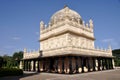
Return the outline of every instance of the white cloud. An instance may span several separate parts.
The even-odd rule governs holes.
[[[39,32],[35,32],[36,35],[39,35]]]
[[[114,41],[114,39],[110,38],[112,39],[103,39],[102,42],[110,43]]]
[[[15,47],[13,46],[8,45],[3,47],[6,49],[11,49]]]
[[[22,38],[18,37],[12,37],[13,40],[20,40]]]
[[[2,50],[0,50],[0,56],[7,55],[7,53]]]
[[[112,38],[108,38],[110,39],[105,39],[101,40],[102,42],[109,45],[110,44],[111,45],[113,49],[118,48],[120,48],[119,41]]]

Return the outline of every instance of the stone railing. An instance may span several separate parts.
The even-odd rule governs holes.
[[[65,24],[68,24],[68,27],[66,27],[68,29],[69,26],[69,29],[74,30],[75,29],[75,32],[77,30],[78,32],[90,36],[90,37],[94,37],[94,35],[93,35],[93,29],[90,28],[85,26],[81,24],[77,24],[76,22],[72,22],[68,20],[68,21],[61,21],[61,22],[59,22],[58,23],[53,25],[53,26],[49,26],[48,27],[42,30],[41,30],[40,34],[41,34],[41,37],[42,37],[42,34],[46,34],[46,35],[51,34],[51,33],[56,32],[56,29],[57,31],[60,31],[60,30],[58,30],[58,29],[61,29],[60,27],[63,27]],[[63,31],[65,27],[62,30]],[[57,28],[59,28],[57,29]],[[75,28],[74,28],[75,27]],[[55,30],[55,31],[54,31]],[[52,31],[52,32],[51,32]],[[47,33],[47,34],[46,33]]]
[[[84,24],[86,23],[80,24],[79,22],[68,20],[70,19],[67,19],[58,21],[53,25],[50,23],[49,22],[48,26],[46,25],[45,29],[41,30],[41,34],[46,32],[47,31],[51,29],[56,28],[64,24],[69,24],[69,25],[77,27],[85,30],[89,32],[93,32],[93,29],[89,28],[91,27]],[[51,24],[51,25],[50,26],[50,24]],[[89,23],[89,25],[90,25],[90,24]]]
[[[34,51],[32,52],[27,52],[23,54],[23,59],[27,59],[36,58],[40,57],[40,55],[39,51]]]
[[[69,54],[74,55],[78,55],[91,56],[95,56],[108,57],[112,57],[112,52],[109,50],[105,50],[91,49],[76,47],[64,47],[62,48],[55,49],[49,50],[47,50],[43,51],[43,57],[46,56],[53,56],[66,55],[71,55]]]
[[[94,37],[93,33],[87,32],[89,31],[82,30],[79,28],[72,26],[70,26],[66,24],[67,25],[61,26],[60,27],[55,29],[51,29],[51,31],[48,27],[49,31],[48,32],[46,28],[46,30],[47,32],[43,34],[40,35],[40,40],[43,40],[56,35],[64,33],[68,31],[73,33],[76,34],[87,37],[93,39],[94,39]]]
[[[24,53],[24,55],[23,59],[32,59],[42,57],[59,56],[62,55],[74,55],[87,56],[91,56],[106,57],[113,57],[112,54],[112,52],[108,49],[109,50],[97,49],[92,49],[84,48],[69,46],[71,47],[64,47],[53,49],[42,51],[42,53],[38,52],[40,51],[28,52]]]

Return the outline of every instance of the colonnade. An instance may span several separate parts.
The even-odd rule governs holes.
[[[22,64],[22,69],[25,71],[30,71],[45,72],[61,73],[73,74],[76,73],[81,73],[95,71],[100,71],[105,70],[112,69],[114,68],[114,64],[113,63],[112,58],[98,57],[94,57],[78,56],[62,56],[60,57],[50,57],[46,58],[34,59],[23,60],[21,66]]]

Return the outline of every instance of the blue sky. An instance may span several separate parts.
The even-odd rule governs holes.
[[[120,48],[120,36],[119,38],[120,32],[120,0],[0,0],[0,55],[5,55],[3,54],[12,55],[14,52],[22,50],[25,48],[28,48],[28,50],[33,49],[38,50],[39,48],[39,41],[38,43],[39,35],[39,23],[42,19],[46,24],[49,22],[51,16],[57,11],[63,8],[65,6],[63,5],[68,5],[69,7],[70,8],[76,11],[81,15],[82,19],[86,22],[88,22],[90,18],[92,18],[94,23],[94,34],[96,39],[95,44],[95,46],[99,46],[101,48],[105,48],[107,49],[109,44],[111,44],[112,48],[112,49],[116,49]]]

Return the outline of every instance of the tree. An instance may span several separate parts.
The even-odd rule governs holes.
[[[8,67],[8,68],[13,66],[13,64],[12,57],[10,56],[4,55],[3,57],[4,67]]]
[[[12,57],[13,57],[13,65],[18,67],[19,63],[19,62],[23,57],[23,51],[18,51],[20,52],[15,52]]]
[[[23,57],[23,51],[18,51],[20,52],[16,52],[12,55],[14,56],[3,55],[5,56],[0,56],[0,68],[3,67],[11,68],[12,67],[18,67],[19,63],[19,62]]]
[[[16,60],[21,60],[23,57],[23,51],[18,51],[20,52],[15,52],[13,55],[13,59]]]
[[[115,55],[115,61],[114,59],[115,63],[115,66],[120,66],[120,49],[116,49],[112,51],[113,55],[114,57]]]
[[[0,55],[0,69],[3,65],[3,59]]]

